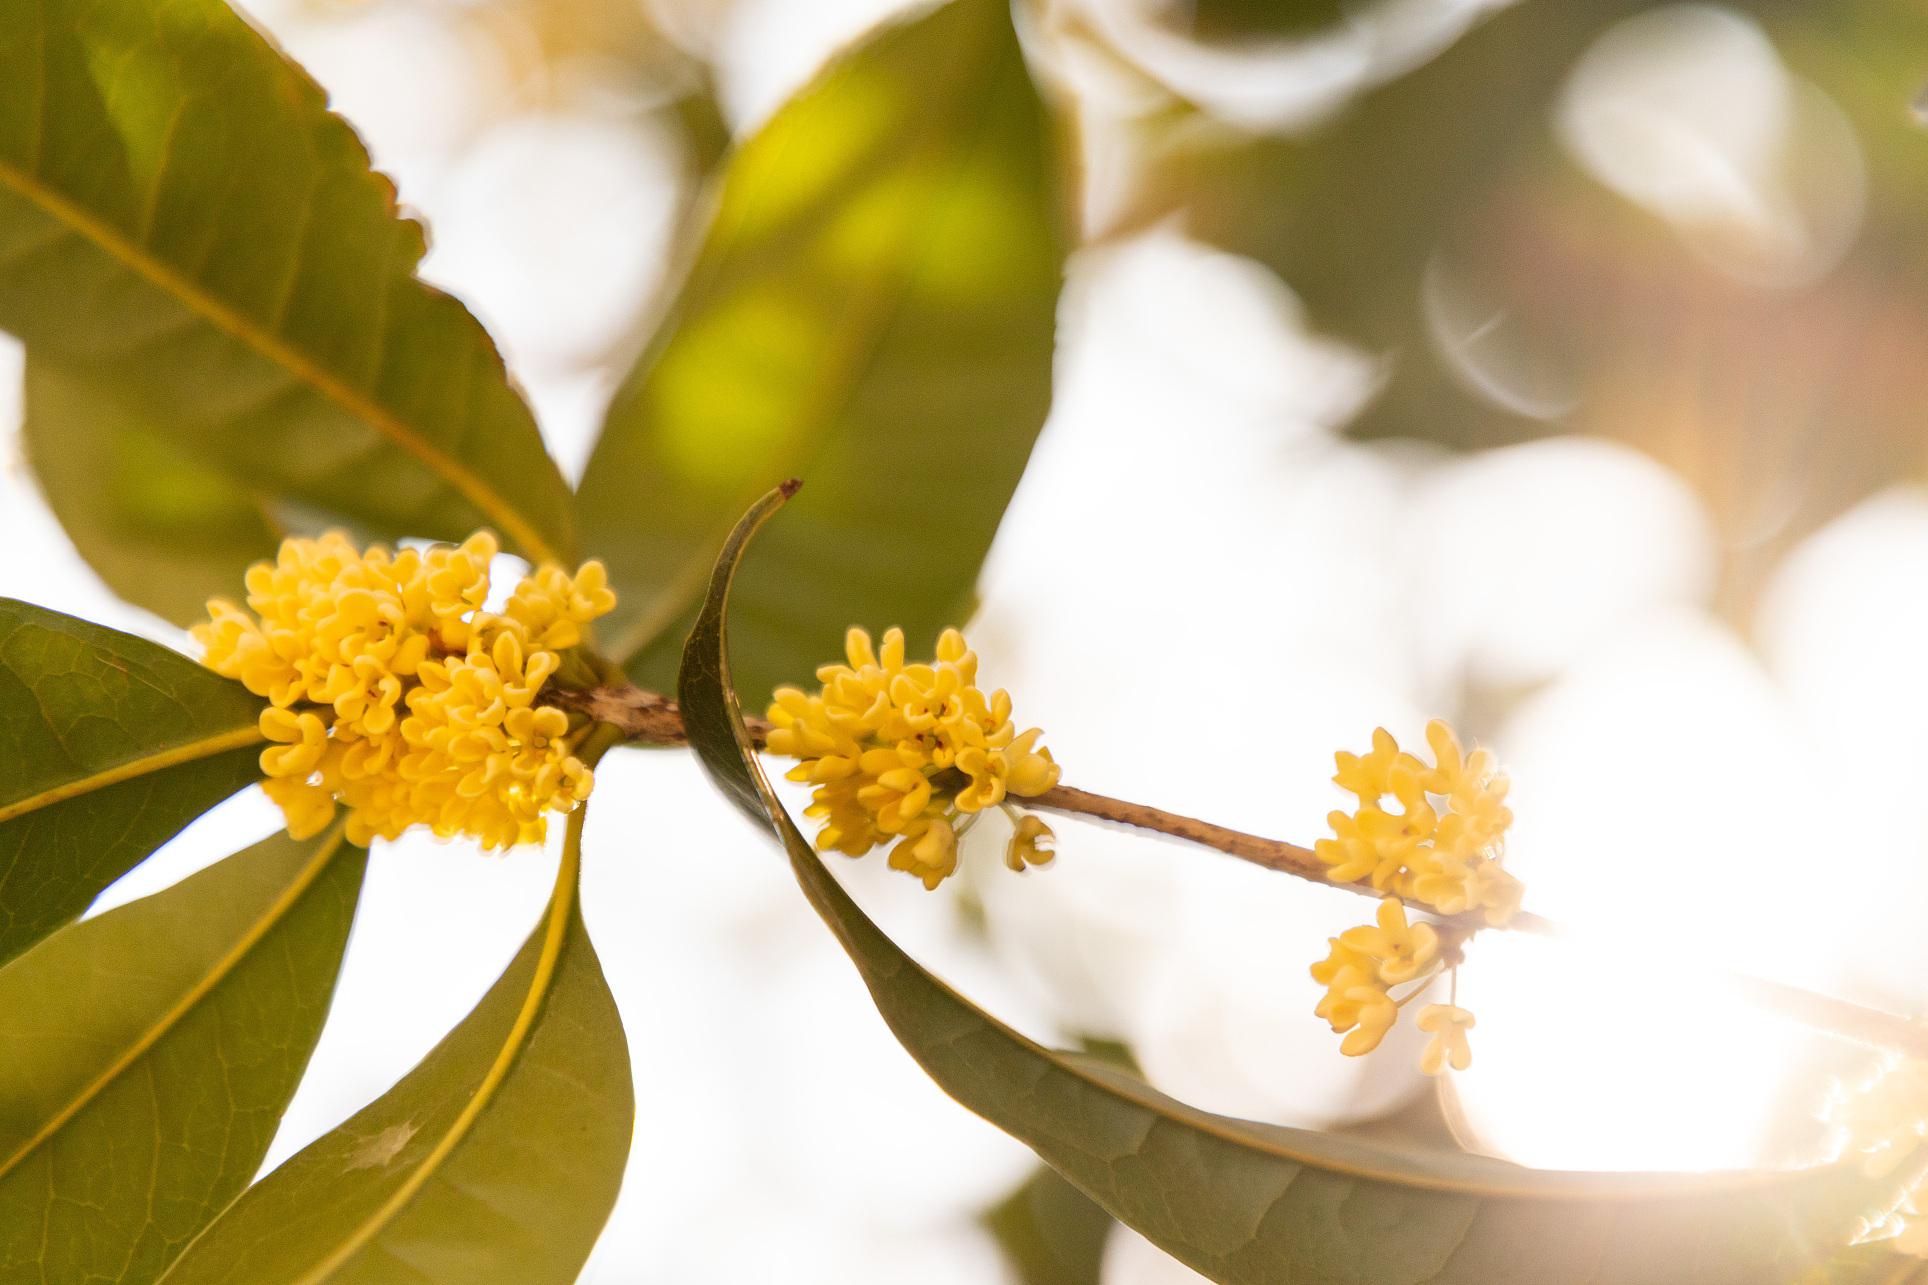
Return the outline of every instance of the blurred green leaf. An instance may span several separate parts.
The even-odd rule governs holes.
[[[244,688],[159,645],[23,603],[0,599],[0,964],[83,911],[97,894],[205,810],[257,779],[259,701]]]
[[[1897,477],[1928,477],[1928,443],[1918,424],[1928,378],[1916,356],[1928,325],[1928,263],[1919,223],[1928,192],[1921,127],[1907,108],[1920,90],[1928,10],[1902,0],[1859,0],[1829,8],[1761,0],[1736,6],[1763,27],[1791,75],[1813,82],[1841,112],[1867,178],[1859,235],[1839,264],[1813,282],[1766,284],[1718,268],[1666,222],[1615,193],[1574,162],[1555,132],[1554,112],[1575,62],[1618,21],[1666,8],[1652,0],[1525,0],[1494,13],[1419,68],[1364,93],[1322,127],[1293,138],[1242,133],[1188,111],[1144,125],[1149,175],[1117,232],[1149,226],[1179,212],[1192,235],[1265,261],[1306,301],[1311,326],[1355,342],[1386,360],[1384,385],[1350,430],[1356,437],[1411,437],[1459,447],[1493,447],[1569,430],[1619,440],[1653,455],[1697,488],[1722,537],[1722,606],[1745,621],[1765,577],[1794,542]],[[1849,177],[1798,177],[1812,159],[1790,150],[1778,162],[1792,191],[1806,181],[1839,192]],[[1719,20],[1720,11],[1677,6],[1674,15]],[[1795,107],[1811,88],[1789,81]]]
[[[266,1281],[433,1285],[513,1282],[517,1285],[565,1285],[574,1280],[614,1202],[632,1137],[633,1104],[628,1054],[619,1017],[578,912],[576,891],[583,809],[572,815],[566,853],[549,909],[515,959],[470,1015],[388,1093],[275,1170],[223,1213],[164,1276],[167,1285],[214,1282],[250,1285]]]
[[[1529,1271],[1534,1283],[1789,1282],[1846,1243],[1859,1215],[1876,1208],[1890,1192],[1854,1165],[1746,1174],[1677,1175],[1535,1171],[1463,1152],[1398,1148],[1225,1117],[1192,1108],[1097,1059],[1045,1049],[979,1010],[904,954],[856,905],[789,819],[754,754],[730,686],[725,614],[736,565],[756,528],[783,502],[774,491],[749,512],[726,543],[686,653],[680,695],[692,746],[725,794],[775,827],[806,896],[840,940],[900,1042],[954,1099],[1019,1139],[1115,1217],[1211,1279],[1240,1285],[1302,1280],[1361,1285],[1420,1281],[1482,1285]]]
[[[1063,258],[1047,124],[1012,28],[1007,0],[955,0],[913,21],[890,26],[838,60],[728,160],[713,223],[659,336],[616,395],[577,500],[586,543],[609,562],[621,601],[605,635],[642,684],[666,690],[716,546],[745,506],[767,488],[794,474],[809,482],[794,518],[743,582],[744,615],[754,623],[737,669],[745,694],[760,699],[778,682],[806,678],[851,623],[896,624],[925,639],[967,615],[977,571],[1049,407],[1055,309]]]
[[[88,381],[38,358],[28,360],[22,435],[29,461],[49,505],[82,556],[119,597],[183,626],[206,617],[205,603],[210,596],[239,597],[243,567],[273,555],[283,532],[270,516],[270,501],[239,479],[210,465],[189,447],[157,431]]]
[[[0,971],[0,1210],[0,1282],[149,1281],[254,1176],[308,1061],[326,1016],[360,888],[366,853],[343,842],[338,829],[309,841],[270,838],[161,892],[56,933]]]
[[[983,1221],[1021,1285],[1100,1285],[1106,1240],[1113,1222],[1109,1214],[1051,1168],[1041,1165],[1007,1198],[985,1214]]]
[[[14,9],[0,29],[0,324],[211,470],[255,491],[357,522],[382,535],[457,538],[486,525],[529,556],[569,555],[573,544],[566,489],[487,335],[461,305],[413,276],[425,245],[420,227],[396,213],[392,185],[371,171],[365,149],[346,124],[326,111],[323,92],[219,0],[50,0]],[[218,585],[195,585],[196,592],[233,588],[239,565]]]

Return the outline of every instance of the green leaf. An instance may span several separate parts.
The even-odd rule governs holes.
[[[983,1221],[1021,1285],[1100,1285],[1107,1236],[1113,1224],[1111,1216],[1050,1167],[1041,1165],[1012,1194],[984,1215]]]
[[[755,496],[792,475],[809,483],[794,518],[742,585],[745,614],[756,623],[736,669],[746,697],[761,698],[778,682],[805,678],[850,624],[897,625],[924,639],[967,615],[977,571],[1048,410],[1056,301],[1063,263],[1048,125],[1012,28],[1008,0],[955,0],[913,21],[889,27],[839,59],[729,159],[714,220],[659,337],[617,393],[577,498],[586,542],[609,563],[621,601],[604,634],[641,684],[666,691],[716,545]]]
[[[574,1280],[614,1202],[630,1143],[633,1107],[628,1055],[617,1012],[578,912],[576,887],[583,810],[571,816],[566,854],[545,919],[476,1009],[388,1093],[278,1168],[222,1214],[162,1278],[168,1284],[286,1282],[387,1285],[470,1285],[482,1281],[564,1285]]]
[[[253,1178],[312,1052],[327,1013],[358,895],[367,854],[341,840],[340,829],[306,842],[274,837],[160,892],[59,932],[0,971],[0,1205],[0,1282],[148,1281]]]
[[[272,518],[273,500],[213,466],[190,447],[156,430],[87,380],[35,356],[27,362],[23,444],[44,496],[81,555],[119,597],[184,627],[206,617],[205,602],[212,597],[237,597],[247,565],[273,555],[285,529]]]
[[[371,171],[365,149],[347,125],[326,110],[323,92],[219,0],[40,0],[12,7],[0,32],[0,324],[215,470],[251,488],[360,523],[386,536],[458,537],[486,525],[530,557],[567,556],[573,543],[566,489],[487,335],[463,307],[413,276],[426,245],[420,227],[396,213],[392,185]]]
[[[1298,1281],[1366,1285],[1523,1280],[1531,1281],[1759,1285],[1793,1279],[1847,1241],[1856,1219],[1888,1194],[1851,1164],[1799,1171],[1704,1175],[1593,1174],[1528,1170],[1494,1159],[1453,1151],[1405,1149],[1220,1116],[1193,1108],[1096,1059],[1046,1049],[982,1012],[903,953],[856,905],[791,822],[757,761],[730,688],[725,616],[731,578],[748,539],[783,499],[774,492],[750,511],[726,545],[686,651],[681,698],[691,741],[705,767],[733,800],[757,808],[783,841],[802,889],[851,957],[895,1036],[941,1087],[966,1107],[1023,1141],[1104,1209],[1197,1271],[1237,1285]]]
[[[208,808],[257,779],[259,701],[236,684],[159,645],[27,604],[0,598],[0,964],[81,913],[99,892]]]

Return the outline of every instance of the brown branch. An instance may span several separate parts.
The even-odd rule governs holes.
[[[1037,797],[1024,800],[1024,805],[1084,816],[1160,833],[1206,846],[1264,867],[1324,884],[1376,896],[1382,895],[1364,885],[1331,885],[1326,877],[1327,866],[1309,849],[1281,841],[1263,838],[1216,824],[1147,806],[1060,785]]]
[[[666,696],[629,686],[603,686],[587,690],[552,689],[544,693],[544,699],[558,706],[585,714],[594,722],[606,724],[621,730],[628,740],[663,746],[684,746],[689,742],[678,704]],[[759,717],[744,715],[743,720],[753,743],[761,749],[767,738],[771,725]]]
[[[1325,886],[1379,899],[1389,895],[1364,884],[1331,882],[1323,862],[1308,848],[1243,832],[1191,817],[1062,785],[1022,804],[1167,835]],[[1928,1058],[1928,1025],[1902,1016],[1781,983],[1726,970],[1702,970],[1701,976],[1711,978],[1752,1002],[1809,1027],[1867,1044]],[[625,686],[550,692],[547,699],[621,730],[629,739],[667,746],[688,744],[677,703],[661,695]],[[1542,916],[1521,911],[1502,927],[1611,951],[1617,946],[1603,937],[1574,931]],[[1456,942],[1491,928],[1478,913],[1442,917],[1422,903],[1406,903],[1445,924]],[[771,724],[747,715],[744,721],[756,746],[764,744]]]

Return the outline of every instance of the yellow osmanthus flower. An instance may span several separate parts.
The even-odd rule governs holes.
[[[1404,906],[1397,898],[1382,899],[1374,924],[1351,928],[1329,940],[1329,956],[1311,966],[1311,978],[1328,988],[1313,1012],[1328,1021],[1335,1033],[1345,1033],[1340,1052],[1357,1057],[1375,1050],[1396,1020],[1399,1009],[1426,988],[1444,966],[1437,929],[1426,923],[1409,923]],[[1427,1005],[1421,1012],[1418,1027],[1436,1035],[1421,1057],[1421,1069],[1428,1075],[1437,1075],[1446,1063],[1461,1070],[1471,1063],[1464,1032],[1473,1026],[1472,1014],[1451,1005]],[[1393,999],[1391,987],[1417,983],[1403,998]]]
[[[1374,959],[1346,944],[1342,937],[1331,939],[1329,958],[1311,966],[1313,979],[1327,986],[1327,992],[1315,1009],[1315,1015],[1327,1020],[1335,1033],[1345,1033],[1340,1050],[1348,1056],[1361,1056],[1374,1050],[1395,1021],[1398,1009],[1378,975]]]
[[[1357,811],[1330,813],[1334,836],[1318,841],[1314,848],[1334,882],[1364,883],[1451,915],[1479,910],[1490,924],[1503,925],[1518,911],[1523,887],[1502,865],[1504,835],[1513,815],[1504,804],[1509,784],[1489,749],[1465,752],[1446,723],[1434,719],[1425,730],[1434,758],[1432,766],[1400,748],[1385,728],[1375,730],[1372,749],[1365,755],[1337,753],[1335,783],[1358,797]]]
[[[1008,694],[1001,689],[988,696],[977,687],[978,659],[955,628],[943,631],[932,664],[906,663],[904,635],[897,628],[887,631],[878,647],[863,629],[853,628],[846,633],[846,663],[824,666],[816,673],[822,689],[813,695],[789,686],[778,690],[768,711],[770,752],[800,760],[787,776],[816,787],[806,814],[820,822],[817,849],[860,856],[890,841],[889,865],[919,877],[932,890],[956,869],[958,836],[985,810],[1000,806],[1011,812],[1010,797],[1038,797],[1057,783],[1061,770],[1039,745],[1040,729],[1016,732]],[[1017,825],[1005,858],[1013,870],[1051,860],[1051,830],[1034,816],[1014,816]]]
[[[1437,931],[1428,923],[1409,925],[1404,906],[1395,898],[1382,899],[1376,918],[1378,924],[1351,928],[1342,933],[1338,941],[1361,958],[1371,961],[1379,981],[1386,985],[1397,985],[1415,980],[1429,969],[1439,954]]]
[[[280,806],[295,838],[318,833],[345,804],[349,840],[363,844],[424,824],[443,837],[470,835],[491,849],[542,840],[547,813],[570,811],[588,796],[594,782],[588,768],[571,752],[569,715],[538,698],[587,624],[616,603],[600,563],[587,563],[574,575],[547,564],[520,583],[501,614],[483,611],[496,540],[480,532],[459,545],[391,551],[376,545],[363,551],[340,531],[284,541],[276,559],[249,568],[245,608],[222,599],[209,602],[209,620],[193,629],[209,667],[270,700],[259,729],[272,744],[260,755],[266,791]]]
[[[1421,1009],[1416,1022],[1418,1029],[1434,1036],[1420,1056],[1420,1069],[1425,1075],[1438,1076],[1449,1064],[1454,1070],[1463,1071],[1471,1066],[1471,1052],[1467,1034],[1476,1024],[1474,1016],[1467,1010],[1450,1004],[1430,1004]]]

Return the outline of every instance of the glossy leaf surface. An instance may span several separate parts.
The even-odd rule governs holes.
[[[220,0],[36,0],[12,7],[0,29],[0,324],[204,463],[256,490],[356,522],[383,536],[459,537],[486,525],[529,555],[567,554],[573,542],[565,487],[487,335],[461,305],[413,276],[426,244],[419,226],[397,214],[392,185],[371,170],[363,144],[326,106],[322,91]]]
[[[282,1165],[228,1209],[163,1278],[169,1285],[275,1282],[387,1285],[468,1285],[485,1281],[564,1285],[574,1280],[614,1202],[631,1140],[633,1105],[627,1048],[617,1012],[577,909],[576,886],[582,810],[573,815],[568,850],[546,917],[477,1008],[389,1092]]]
[[[0,1282],[149,1281],[254,1176],[315,1045],[327,1013],[361,883],[366,854],[342,841],[338,830],[304,842],[272,837],[165,890],[59,932],[0,971]]]
[[[1013,33],[1007,0],[954,0],[912,21],[888,27],[836,61],[727,161],[715,218],[659,336],[616,395],[578,496],[586,543],[609,562],[621,601],[603,636],[643,685],[666,690],[717,545],[756,495],[793,475],[808,483],[794,515],[741,585],[747,640],[736,670],[747,697],[762,700],[776,682],[802,680],[851,622],[902,626],[922,640],[967,615],[976,573],[1042,424],[1049,400],[1055,310],[1063,259],[1046,118]]]
[[[205,810],[257,779],[259,699],[180,654],[138,638],[27,604],[0,599],[0,963],[83,911],[97,894]]]

